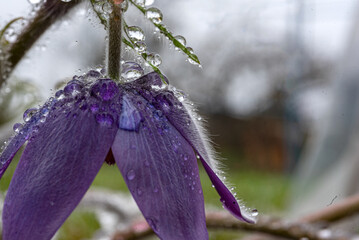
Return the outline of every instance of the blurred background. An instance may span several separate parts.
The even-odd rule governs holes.
[[[186,38],[188,46],[192,47],[202,63],[202,68],[189,63],[184,55],[176,50],[165,38],[161,37],[138,10],[130,6],[125,16],[129,25],[138,25],[145,31],[148,48],[162,56],[161,70],[168,77],[171,84],[187,93],[189,97],[197,106],[204,119],[216,149],[225,166],[227,178],[236,188],[237,195],[250,207],[258,209],[259,213],[294,219],[326,207],[358,192],[359,152],[359,69],[356,65],[359,61],[359,1],[351,0],[225,0],[220,1],[188,0],[169,1],[157,0],[151,5],[162,10],[165,25],[173,32]],[[53,94],[55,90],[74,75],[78,75],[103,65],[105,54],[105,31],[90,8],[88,3],[84,2],[55,24],[42,36],[17,67],[0,92],[0,141],[4,141],[13,133],[12,124],[22,121],[23,111],[44,101]],[[108,239],[114,231],[124,229],[141,217],[116,167],[104,165],[90,190],[81,204],[56,235],[55,239]],[[0,1],[0,29],[13,18],[21,16],[30,17],[35,14],[37,0]],[[222,208],[218,197],[204,171],[200,169],[206,207],[213,210]],[[247,237],[244,233],[211,231],[209,239],[243,239]],[[16,165],[15,160],[0,182],[0,192],[5,193]],[[350,224],[342,226],[349,231],[358,232],[357,218],[353,217]],[[10,42],[16,35],[9,33],[5,36]],[[130,52],[125,52],[125,59],[134,59]]]

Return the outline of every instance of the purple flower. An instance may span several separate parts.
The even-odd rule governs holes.
[[[75,79],[69,82],[65,88],[56,93],[56,98],[50,98],[41,108],[27,110],[24,115],[25,122],[22,126],[16,125],[15,134],[8,142],[0,158],[0,178],[6,169],[17,151],[26,141],[28,142],[17,167],[6,196],[3,212],[3,240],[10,240],[46,240],[51,238],[78,204],[91,184],[104,162],[111,164],[116,163],[123,176],[130,191],[147,221],[154,231],[161,239],[174,240],[179,239],[196,240],[209,239],[205,223],[204,200],[198,172],[197,160],[200,160],[219,194],[223,204],[235,217],[250,223],[255,222],[249,215],[245,215],[241,211],[238,202],[214,171],[216,164],[212,157],[211,150],[201,128],[192,111],[181,93],[164,84],[157,73],[150,73],[134,81],[118,85],[110,79],[103,79],[99,72],[91,71],[86,75]]]

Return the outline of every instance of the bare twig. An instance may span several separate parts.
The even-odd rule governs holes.
[[[214,212],[207,215],[207,228],[213,230],[241,230],[250,232],[254,232],[270,234],[272,236],[282,237],[290,239],[332,240],[347,240],[352,239],[353,236],[347,236],[337,232],[333,232],[327,229],[320,229],[311,224],[294,222],[293,223],[281,220],[277,218],[262,216],[256,224],[249,224],[239,221],[226,212]],[[112,240],[134,240],[141,239],[154,233],[148,225],[144,221],[135,223],[129,230],[118,232],[113,236]],[[137,226],[146,226],[139,228]]]
[[[338,232],[334,232],[329,229],[322,229],[313,223],[322,222],[331,222],[351,216],[359,212],[359,194],[348,198],[338,203],[302,218],[298,221],[294,221],[290,222],[276,218],[265,216],[261,216],[256,224],[249,224],[241,222],[231,216],[225,212],[221,212],[209,213],[207,216],[207,227],[210,229],[223,229],[242,230],[246,231],[270,234],[272,236],[283,237],[291,239],[309,239],[313,240],[332,239],[339,239],[341,240],[352,239],[353,236],[343,235],[343,233]],[[113,236],[113,240],[131,240],[140,239],[153,233],[150,227],[143,221],[142,225],[146,225],[147,226],[139,229],[136,226],[141,224],[137,223],[127,231],[122,232],[118,232]]]
[[[359,212],[359,194],[352,196],[345,199],[341,201],[336,204],[333,204],[312,214],[306,216],[301,219],[300,218],[300,222],[312,223],[313,222],[332,222],[343,218],[348,217]]]
[[[82,1],[80,0],[73,0],[69,2],[65,2],[57,0],[46,0],[43,4],[36,14],[36,15],[29,23],[19,35],[16,41],[9,46],[9,47],[5,49],[6,59],[1,62],[0,67],[0,87],[4,83],[13,70],[20,61],[25,54],[33,45],[48,28],[56,21],[67,13],[71,9]]]

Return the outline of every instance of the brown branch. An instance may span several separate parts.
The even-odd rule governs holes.
[[[351,216],[358,213],[359,211],[359,194],[346,198],[338,203],[331,205],[325,208],[304,217],[300,219],[300,222],[312,223],[313,222],[333,222],[342,218]]]
[[[332,240],[349,240],[353,236],[347,236],[340,233],[331,231],[326,229],[322,230],[311,224],[295,222],[291,223],[277,218],[262,216],[256,224],[250,224],[239,221],[226,212],[214,212],[208,214],[206,220],[208,229],[213,230],[239,230],[251,232],[271,234],[271,236],[282,237],[290,239]],[[146,223],[144,219],[143,221],[137,222],[128,230],[115,233],[111,240],[133,240],[142,239],[154,233],[151,228]],[[139,229],[136,227],[141,225],[146,226]]]
[[[344,233],[334,232],[329,229],[322,229],[312,223],[325,222],[331,222],[348,217],[359,212],[359,194],[348,198],[338,203],[302,218],[298,221],[291,222],[267,216],[261,216],[256,224],[249,224],[241,222],[234,218],[226,212],[221,212],[209,213],[206,220],[208,229],[221,229],[242,230],[251,232],[264,233],[269,234],[272,236],[289,238],[290,239],[305,239],[305,238],[313,240],[332,239],[338,239],[342,240],[351,239],[352,236],[346,235],[342,235]],[[112,239],[115,240],[130,240],[141,239],[154,233],[144,220],[136,223],[128,229],[130,230],[115,233]],[[137,226],[146,226],[139,229]]]
[[[69,2],[65,2],[57,0],[46,0],[38,11],[36,15],[23,30],[18,36],[16,41],[9,46],[9,47],[5,49],[5,55],[8,57],[0,63],[0,87],[4,83],[13,70],[27,52],[46,30],[56,21],[67,13],[71,9],[82,1],[78,0],[73,0]]]

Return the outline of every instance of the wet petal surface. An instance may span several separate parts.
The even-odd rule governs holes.
[[[205,160],[212,168],[215,168],[215,162],[211,157],[210,148],[206,142],[202,127],[199,125],[191,114],[191,108],[185,104],[185,96],[180,91],[175,92],[167,89],[160,76],[156,72],[152,72],[145,75],[133,82],[134,87],[139,89],[139,93],[150,102],[159,110],[161,110],[168,120],[177,130]],[[168,83],[166,77],[164,81]]]
[[[243,221],[250,223],[255,223],[255,219],[250,216],[249,214],[242,211],[241,210],[237,200],[236,199],[230,191],[216,174],[202,158],[201,157],[201,161],[206,171],[216,190],[220,196],[220,200],[222,203],[224,208],[226,208],[233,215],[237,218]]]
[[[101,167],[112,144],[117,130],[116,124],[100,124],[89,110],[73,110],[74,106],[70,108],[60,107],[50,113],[45,126],[39,129],[38,133],[33,136],[26,147],[18,165],[10,185],[5,201],[3,213],[3,240],[44,239],[50,239],[77,205],[89,187]]]
[[[139,125],[138,129],[120,128],[115,139],[112,149],[113,155],[129,189],[148,223],[160,238],[166,240],[204,240],[209,239],[205,224],[204,203],[202,190],[200,182],[196,157],[192,147],[172,125],[162,113],[150,104],[142,97],[131,92],[126,94],[126,102],[129,113],[121,113],[129,116],[127,120],[137,121],[137,114],[133,114],[132,109],[136,108],[141,114],[142,120]]]

